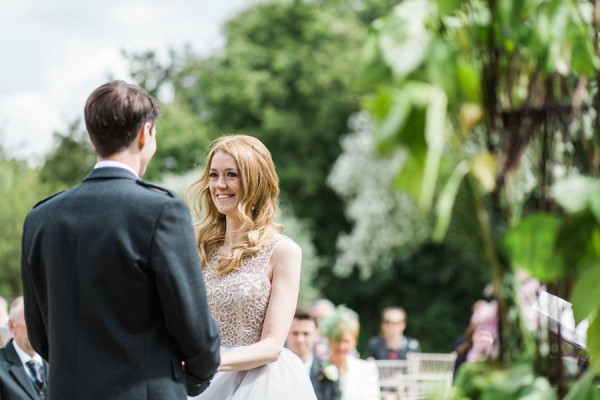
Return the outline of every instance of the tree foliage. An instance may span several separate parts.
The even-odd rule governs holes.
[[[9,157],[0,146],[0,186],[3,197],[0,207],[0,295],[11,297],[19,295],[22,287],[20,278],[21,238],[24,219],[29,210],[40,200],[49,194],[49,190],[40,182],[36,170],[30,167],[24,160],[20,160]]]
[[[194,116],[185,102],[177,100],[170,103],[162,103],[161,108],[161,114],[157,121],[157,150],[145,173],[144,179],[151,180],[161,179],[164,174],[179,174],[187,172],[203,159],[205,150],[213,137],[211,130],[204,124],[199,123],[198,119]]]
[[[327,181],[345,201],[347,215],[354,229],[338,238],[338,257],[333,268],[339,279],[328,284],[328,291],[337,302],[347,304],[361,314],[361,348],[368,338],[379,333],[379,311],[385,307],[401,305],[407,310],[409,321],[406,334],[418,338],[424,351],[439,352],[450,351],[453,341],[462,334],[469,322],[471,307],[476,300],[481,298],[484,286],[490,281],[484,258],[480,255],[481,241],[474,233],[477,225],[469,210],[473,207],[469,197],[461,193],[446,243],[442,245],[430,243],[429,238],[433,229],[433,221],[420,213],[416,204],[409,194],[394,190],[392,183],[398,164],[402,162],[404,156],[400,153],[391,159],[383,159],[376,154],[373,133],[373,122],[366,112],[353,115],[350,122],[351,131],[342,141],[343,152],[337,160]]]
[[[379,152],[385,156],[404,151],[406,156],[395,177],[396,187],[411,194],[423,212],[436,215],[435,240],[444,240],[461,187],[466,189],[471,199],[484,253],[494,280],[494,290],[499,303],[501,334],[501,362],[503,367],[515,362],[510,369],[496,371],[488,368],[485,379],[474,375],[460,381],[466,384],[456,392],[456,398],[512,398],[528,395],[546,396],[548,385],[538,385],[544,378],[532,379],[515,391],[511,377],[525,367],[533,378],[546,374],[559,396],[565,395],[565,382],[552,364],[562,361],[560,355],[544,353],[544,346],[524,347],[530,340],[519,324],[511,268],[524,268],[555,289],[569,287],[568,282],[585,277],[597,282],[597,249],[594,240],[581,232],[593,233],[597,227],[596,219],[583,217],[593,215],[594,201],[576,203],[582,207],[572,211],[562,197],[550,197],[550,188],[561,176],[575,172],[598,176],[600,145],[598,141],[598,107],[597,73],[599,69],[597,11],[590,2],[571,0],[505,2],[470,0],[407,0],[397,6],[393,12],[375,22],[361,62],[360,84],[373,90],[367,106],[376,120],[375,136]],[[527,152],[535,178],[535,187],[529,198],[515,206],[513,189],[515,172],[522,168]],[[573,307],[590,319],[589,333],[598,332],[598,304],[585,302],[575,295]],[[468,384],[471,379],[488,382],[485,388]],[[596,338],[589,341],[591,352],[598,352]],[[569,297],[569,289],[556,292],[561,297]],[[472,143],[480,143],[473,152]],[[544,341],[536,336],[535,344]]]
[[[86,131],[82,128],[80,119],[76,119],[69,123],[65,133],[58,132],[54,132],[54,136],[56,144],[52,150],[45,157],[45,161],[40,171],[40,180],[56,190],[64,190],[79,183],[89,172],[95,163],[95,154],[91,145]]]
[[[225,133],[242,132],[256,136],[263,141],[272,152],[281,179],[282,197],[291,202],[294,213],[306,219],[319,233],[315,240],[319,253],[331,258],[335,252],[335,241],[338,232],[347,228],[340,200],[325,182],[328,172],[340,151],[339,139],[346,132],[346,121],[349,115],[358,108],[358,98],[350,89],[361,46],[366,37],[367,26],[360,18],[370,18],[349,6],[351,2],[335,1],[302,2],[298,1],[268,1],[252,6],[229,21],[225,27],[226,44],[222,53],[205,58],[191,56],[172,80],[176,97],[187,102],[192,113],[211,129],[213,137]]]

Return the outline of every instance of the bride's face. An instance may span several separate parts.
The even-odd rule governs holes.
[[[219,151],[212,158],[210,166],[210,173],[209,188],[212,200],[219,212],[227,216],[233,216],[237,215],[237,206],[240,200],[242,193],[242,186],[239,172],[237,164],[234,158],[225,152]]]

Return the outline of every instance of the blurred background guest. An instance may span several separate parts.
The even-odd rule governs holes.
[[[319,337],[314,346],[315,353],[318,358],[323,359],[327,358],[329,354],[328,343],[327,337],[320,329],[322,321],[332,316],[335,312],[335,304],[326,298],[322,298],[315,301],[312,306],[310,311],[315,318],[319,327]]]
[[[405,360],[408,352],[421,352],[419,341],[413,338],[404,336],[404,331],[406,327],[406,313],[404,309],[400,307],[387,307],[382,310],[381,317],[380,336],[371,338],[368,343],[366,357],[378,360],[391,359],[398,359]]]
[[[339,400],[341,395],[339,385],[339,379],[328,379],[332,377],[325,374],[325,366],[322,360],[315,355],[314,348],[319,339],[319,331],[317,320],[307,307],[297,307],[286,342],[288,348],[302,360],[309,375],[318,400]]]
[[[29,340],[24,315],[24,305],[22,297],[18,297],[12,302],[9,316],[8,325],[13,337],[0,352],[0,400],[43,400],[46,396],[46,377],[48,369],[48,364],[33,349]]]
[[[377,365],[372,361],[361,360],[353,354],[357,343],[359,332],[359,319],[357,313],[343,306],[338,306],[334,315],[324,322],[323,330],[328,337],[330,353],[329,357],[324,363],[324,374],[331,379],[336,379],[336,371],[339,375],[341,394],[341,400],[379,400],[381,396],[380,392]],[[333,370],[332,365],[338,368]]]
[[[4,347],[12,337],[12,335],[8,327],[8,319],[9,321],[8,312],[8,303],[4,297],[0,296],[0,347]]]

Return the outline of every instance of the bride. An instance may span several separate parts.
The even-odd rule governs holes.
[[[212,143],[207,152],[205,167],[199,179],[190,186],[186,196],[193,214],[199,221],[196,226],[198,249],[201,257],[209,307],[221,330],[221,362],[219,371],[206,391],[194,399],[209,400],[271,400],[288,399],[307,400],[316,399],[308,374],[299,358],[283,346],[293,318],[298,296],[301,266],[301,249],[293,240],[281,234],[282,228],[272,220],[278,208],[277,199],[279,192],[278,179],[270,152],[258,139],[244,135],[230,135],[221,137]]]

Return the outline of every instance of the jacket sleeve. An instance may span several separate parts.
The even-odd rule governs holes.
[[[151,268],[155,271],[156,282],[168,332],[174,337],[183,355],[188,385],[188,394],[194,395],[204,390],[216,372],[220,362],[220,339],[218,326],[209,311],[204,283],[190,215],[184,203],[177,199],[172,199],[165,204],[157,221],[153,237],[150,259]]]
[[[23,289],[24,313],[29,340],[34,350],[45,360],[49,361],[49,350],[47,328],[41,311],[42,305],[40,301],[41,294],[35,292],[33,273],[28,262],[27,241],[26,237],[27,227],[27,222],[25,222],[21,246],[21,274]]]

